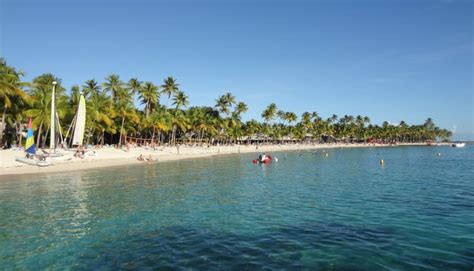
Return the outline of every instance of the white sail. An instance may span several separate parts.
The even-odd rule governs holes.
[[[83,140],[85,128],[86,116],[86,106],[84,96],[81,94],[77,113],[75,127],[73,137],[72,145],[81,145],[83,144]]]

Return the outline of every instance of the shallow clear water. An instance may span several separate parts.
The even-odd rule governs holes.
[[[321,151],[288,152],[274,153],[280,161],[269,165],[255,165],[250,162],[256,154],[224,156],[191,160],[47,175],[2,177],[0,181],[0,269],[63,269],[69,267],[75,269],[157,268],[238,269],[258,269],[264,267],[271,269],[388,270],[472,270],[474,263],[474,145],[459,149],[444,147],[410,147],[343,149],[327,150],[328,158]],[[382,157],[386,161],[383,168],[378,162]]]

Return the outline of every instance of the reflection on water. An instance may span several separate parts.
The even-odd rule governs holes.
[[[208,269],[256,269],[263,266],[274,269],[324,269],[341,270],[420,269],[469,270],[474,264],[472,225],[474,225],[474,169],[474,148],[468,146],[463,149],[440,147],[417,147],[346,149],[275,153],[280,162],[267,165],[252,165],[253,155],[224,156],[183,161],[56,174],[5,178],[0,183],[0,269],[74,268],[79,269],[159,267],[172,267]],[[379,163],[381,157],[386,161],[382,169]]]

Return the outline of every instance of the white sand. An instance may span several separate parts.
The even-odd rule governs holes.
[[[145,164],[149,162],[138,161],[137,158],[141,153],[146,157],[151,154],[153,158],[158,160],[157,163],[168,161],[228,154],[259,152],[271,153],[276,151],[317,149],[330,148],[353,147],[365,147],[386,146],[388,145],[360,144],[318,144],[314,145],[296,144],[290,145],[260,145],[257,150],[255,146],[236,145],[232,146],[193,147],[183,146],[179,147],[179,155],[176,147],[159,147],[155,150],[147,149],[143,147],[138,147],[132,148],[127,152],[118,149],[108,148],[94,149],[97,155],[93,156],[86,155],[83,159],[74,157],[72,152],[60,151],[68,156],[73,158],[66,161],[55,161],[54,164],[47,167],[39,167],[25,164],[15,161],[15,157],[24,157],[25,153],[21,150],[0,150],[0,175],[26,174],[37,173],[44,173],[96,168],[136,164]],[[411,145],[425,145],[423,144],[408,144]]]

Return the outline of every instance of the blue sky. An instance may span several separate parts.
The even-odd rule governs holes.
[[[159,84],[169,75],[176,77],[184,91],[189,95],[192,105],[214,105],[217,96],[230,92],[250,106],[244,119],[259,118],[262,111],[270,102],[275,102],[279,108],[300,114],[305,111],[316,111],[324,117],[336,114],[368,115],[375,124],[387,120],[394,123],[404,120],[411,124],[421,123],[428,117],[432,117],[438,125],[454,131],[456,139],[474,139],[473,50],[473,1],[455,0],[447,1],[262,1],[114,1],[108,0],[88,1],[46,1],[0,0],[0,54],[10,64],[25,71],[28,80],[47,71],[61,77],[66,88],[92,78],[101,81],[109,74],[118,73],[124,81],[134,77]]]

